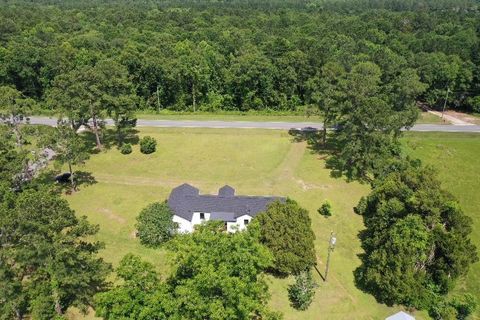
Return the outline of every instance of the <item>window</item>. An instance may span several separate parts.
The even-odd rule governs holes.
[[[244,219],[244,225],[248,225],[250,220],[248,219]]]
[[[205,213],[201,212],[203,213],[200,213],[200,218],[201,220],[205,220]]]

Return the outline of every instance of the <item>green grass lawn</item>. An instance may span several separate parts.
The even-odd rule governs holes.
[[[285,319],[321,319],[382,319],[402,308],[397,306],[392,308],[376,303],[373,297],[358,290],[353,283],[353,271],[359,264],[358,254],[362,251],[357,236],[363,227],[362,218],[353,213],[353,209],[361,196],[368,193],[368,186],[330,177],[330,171],[324,168],[324,159],[309,150],[305,143],[295,143],[287,132],[271,130],[197,129],[175,129],[141,128],[139,135],[153,135],[158,141],[157,152],[150,155],[142,155],[136,145],[131,155],[122,155],[115,148],[93,156],[81,170],[91,172],[97,181],[94,185],[82,186],[79,192],[66,197],[78,214],[87,215],[90,221],[100,225],[100,231],[96,238],[105,242],[106,247],[100,254],[115,266],[126,253],[133,252],[156,265],[164,278],[168,273],[168,257],[163,250],[146,249],[134,238],[135,218],[139,211],[150,202],[164,200],[172,188],[184,182],[190,183],[200,188],[202,193],[215,193],[219,187],[227,183],[235,187],[239,194],[274,195],[290,196],[310,211],[315,233],[318,269],[324,272],[329,234],[334,230],[337,235],[337,246],[332,255],[329,278],[327,283],[322,282],[319,275],[314,276],[320,285],[316,292],[315,299],[309,310],[302,312],[296,311],[289,306],[286,288],[292,280],[267,277],[271,293],[271,307],[284,313]],[[479,174],[480,164],[473,159],[480,154],[480,137],[472,135],[411,133],[405,141],[407,150],[428,162],[439,163],[446,188],[458,196],[467,213],[476,219],[475,226],[479,224],[478,211],[480,204],[476,192],[479,188]],[[326,198],[333,204],[333,216],[327,219],[319,215],[316,210]],[[478,285],[466,284],[479,278],[478,264],[461,286],[478,294]],[[480,247],[478,227],[475,231],[475,241]],[[427,319],[424,313],[416,312],[417,319]],[[70,319],[86,319],[75,313]],[[447,173],[456,175],[448,179]]]

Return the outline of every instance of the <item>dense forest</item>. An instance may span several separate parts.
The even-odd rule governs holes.
[[[391,92],[405,80],[420,78],[422,88],[415,91],[415,100],[440,109],[447,98],[449,108],[480,112],[480,14],[478,1],[394,1],[390,0],[324,1],[135,1],[18,1],[0,2],[0,86],[13,86],[27,98],[33,98],[37,109],[59,111],[59,92],[64,91],[65,85],[105,70],[104,78],[120,77],[123,88],[131,94],[128,103],[138,109],[190,111],[249,110],[294,111],[319,102],[326,89],[317,83],[325,76],[325,66],[334,65],[338,72],[349,72],[362,63],[373,63],[380,71],[381,86]],[[71,94],[64,99],[74,100]]]

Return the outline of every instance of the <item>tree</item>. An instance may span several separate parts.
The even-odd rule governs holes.
[[[270,60],[265,57],[265,55],[257,50],[245,51],[242,55],[233,58],[227,73],[227,79],[229,91],[233,99],[234,104],[242,111],[255,110],[260,110],[272,106],[274,95],[274,84],[273,82],[274,68]]]
[[[177,223],[173,222],[173,213],[167,203],[161,203],[157,202],[149,205],[141,211],[138,217],[136,226],[140,240],[142,244],[151,247],[157,247],[173,237],[177,229]]]
[[[476,249],[470,240],[471,226],[471,219],[464,214],[455,199],[441,188],[434,170],[429,167],[423,167],[418,161],[396,160],[382,176],[375,181],[371,194],[367,198],[362,198],[355,210],[363,216],[366,229],[361,235],[362,248],[366,251],[361,258],[362,264],[356,271],[356,281],[363,288],[374,295],[379,301],[389,304],[402,304],[418,308],[428,309],[432,307],[437,295],[444,295],[450,291],[458,277],[467,273],[470,264],[478,260]]]
[[[27,189],[18,195],[11,206],[0,205],[0,228],[2,236],[0,240],[0,287],[5,289],[0,291],[0,313],[8,318],[22,319],[27,314],[35,315],[39,319],[53,319],[56,315],[60,316],[71,306],[75,306],[83,310],[92,305],[92,296],[106,287],[105,277],[109,271],[109,265],[95,255],[102,247],[102,243],[86,240],[98,231],[98,227],[89,224],[84,217],[78,219],[68,206],[67,202],[49,189],[43,188],[39,190]]]
[[[21,149],[23,145],[23,142],[20,125],[24,120],[28,120],[27,117],[31,111],[34,101],[34,100],[24,97],[21,92],[20,92],[14,88],[7,86],[0,86],[0,117],[11,129],[15,136],[17,144]]]
[[[122,318],[131,319],[231,319],[279,319],[278,313],[270,312],[266,306],[268,295],[268,288],[260,273],[271,264],[271,256],[267,249],[258,242],[258,229],[250,228],[244,232],[230,234],[225,232],[220,222],[208,222],[189,234],[179,235],[170,242],[168,247],[172,254],[172,273],[166,282],[160,282],[152,266],[131,256],[125,257],[120,266],[119,275],[125,282],[104,293],[98,294],[96,298],[96,306],[97,314],[106,320]]]
[[[289,298],[292,306],[296,309],[301,310],[307,310],[313,300],[315,293],[315,289],[317,285],[312,278],[311,272],[308,270],[302,272],[295,276],[295,283],[289,286],[288,291]]]
[[[294,274],[303,271],[312,266],[316,263],[314,243],[315,236],[311,228],[311,221],[307,210],[303,209],[294,200],[289,199],[284,203],[277,201],[269,205],[266,211],[258,215],[255,220],[260,224],[260,240],[272,253],[274,257],[274,263],[272,266],[272,270],[281,274]]]
[[[113,117],[117,130],[117,136],[121,137],[122,133],[122,129],[130,127],[135,124],[131,120],[135,98],[133,94],[133,89],[129,81],[126,69],[115,62],[111,60],[103,60],[98,62],[94,67],[90,66],[82,66],[65,73],[59,75],[54,79],[52,87],[47,93],[47,100],[49,105],[53,108],[61,111],[68,118],[73,127],[76,131],[81,125],[89,125],[88,119],[91,119],[96,140],[97,148],[102,148],[102,143],[100,137],[101,122],[107,114]]]
[[[162,285],[153,265],[147,262],[143,262],[140,258],[132,254],[128,254],[121,260],[116,272],[117,276],[123,281],[123,285],[118,285],[106,292],[100,293],[95,296],[95,309],[97,314],[105,319],[150,319],[141,316],[149,306],[148,305],[156,291],[160,289]],[[165,313],[157,313],[157,319],[162,317],[166,319]]]
[[[134,92],[134,88],[129,78],[128,72],[126,68],[113,60],[100,60],[95,66],[95,70],[98,75],[97,81],[103,94],[101,100],[102,107],[106,109],[106,114],[113,119],[116,130],[117,145],[121,145],[131,128],[136,127],[136,120],[134,116],[135,109],[137,105],[137,98]]]
[[[381,168],[385,166],[389,159],[400,154],[399,138],[403,128],[410,128],[415,122],[419,112],[413,102],[414,95],[408,81],[402,81],[408,75],[410,80],[414,76],[410,74],[402,75],[393,86],[392,90],[390,86],[381,87],[381,69],[376,65],[369,62],[362,62],[353,67],[346,80],[347,96],[343,107],[338,129],[334,132],[337,146],[336,154],[329,160],[329,164],[340,171],[345,173],[349,179],[371,180]],[[421,91],[421,87],[416,90]],[[397,98],[392,99],[392,95]],[[418,81],[411,84],[415,85]]]
[[[92,66],[82,66],[65,73],[56,76],[51,87],[47,92],[47,102],[54,110],[59,110],[62,116],[66,116],[70,122],[72,127],[75,131],[82,125],[89,125],[88,120],[92,118],[93,130],[95,135],[97,147],[102,148],[99,132],[99,119],[103,118],[105,114],[105,110],[101,104],[100,97],[103,93],[101,90],[97,81],[98,76]]]
[[[174,53],[176,58],[173,62],[173,73],[180,83],[182,90],[190,96],[189,99],[193,108],[193,112],[197,111],[197,105],[200,99],[206,97],[208,92],[214,92],[218,83],[220,68],[223,63],[223,58],[216,52],[215,48],[211,46],[205,41],[201,41],[195,44],[188,40],[176,42],[174,49]]]
[[[17,149],[12,141],[11,132],[8,132],[5,128],[0,126],[0,183],[7,185],[9,188],[13,187],[18,189],[21,182],[22,175],[25,171],[25,169],[28,163],[28,156],[27,151]]]
[[[44,144],[54,150],[55,154],[55,160],[61,167],[66,164],[69,170],[71,183],[72,191],[76,191],[76,185],[74,173],[72,166],[81,164],[89,158],[89,154],[86,150],[86,146],[84,140],[78,135],[67,121],[63,120],[59,120],[53,134],[46,137]]]
[[[445,100],[447,89],[451,94],[448,103],[453,102],[457,105],[465,98],[465,91],[469,91],[468,84],[473,80],[473,64],[469,61],[464,61],[458,56],[454,54],[450,55],[443,52],[431,52],[429,53],[423,52],[416,55],[416,66],[422,81],[428,85],[428,89],[426,90],[424,99],[432,106],[437,106]]]
[[[314,103],[318,108],[323,119],[323,128],[322,143],[324,147],[326,146],[327,134],[327,130],[330,126],[335,124],[341,114],[341,110],[344,98],[345,98],[345,78],[346,74],[344,68],[338,63],[329,62],[321,68],[320,72],[308,81],[307,85],[310,101]]]

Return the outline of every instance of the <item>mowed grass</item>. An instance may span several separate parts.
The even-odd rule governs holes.
[[[314,301],[307,311],[299,312],[289,306],[287,288],[293,279],[277,279],[267,275],[271,296],[270,304],[272,309],[281,311],[286,319],[382,319],[402,308],[378,304],[373,297],[357,289],[354,284],[353,272],[360,262],[357,255],[361,252],[358,233],[363,227],[362,218],[353,213],[353,209],[362,195],[368,194],[369,186],[356,183],[348,183],[343,179],[332,178],[321,156],[310,151],[305,143],[294,142],[288,132],[273,130],[187,129],[140,128],[139,136],[151,135],[158,140],[157,152],[150,155],[142,155],[136,145],[132,154],[124,155],[113,149],[94,155],[81,170],[91,172],[98,182],[89,186],[81,186],[81,190],[66,198],[79,215],[86,215],[91,222],[100,225],[100,232],[96,237],[107,245],[100,255],[115,266],[126,253],[132,252],[155,264],[164,279],[168,275],[169,257],[163,249],[154,250],[143,247],[134,236],[135,218],[141,209],[151,202],[165,200],[172,188],[185,182],[195,185],[204,193],[216,193],[218,188],[227,183],[235,187],[238,194],[269,195],[287,196],[297,201],[310,212],[315,233],[318,269],[323,275],[327,253],[327,248],[330,232],[335,231],[338,245],[332,255],[328,282],[323,282],[317,272],[314,276],[319,284]],[[459,134],[457,140],[447,140],[442,143],[451,150],[456,150],[458,143],[466,146],[464,151],[449,151],[470,162],[472,167],[465,167],[451,183],[460,181],[463,174],[478,186],[478,165],[474,162],[475,148],[467,148],[468,144]],[[437,146],[436,139],[442,135],[414,133],[405,138],[408,151],[426,160]],[[480,206],[473,186],[468,191],[470,195],[463,199],[459,196],[462,203],[472,201],[464,210],[472,216]],[[333,204],[333,216],[329,218],[321,217],[316,210],[326,198]],[[449,158],[451,167],[443,168],[451,171],[463,161]],[[427,319],[424,313],[416,312],[417,319]],[[77,314],[71,319],[83,319]],[[478,243],[478,231],[474,239]],[[467,141],[476,140],[467,136]],[[448,180],[445,185],[449,189]]]

